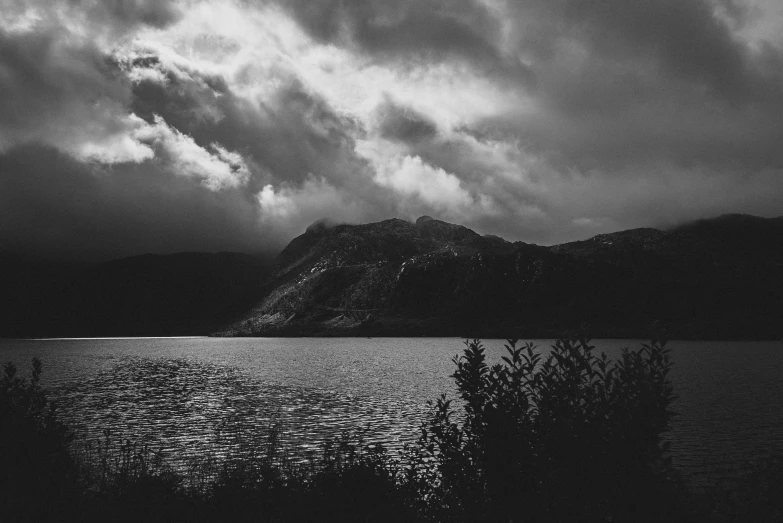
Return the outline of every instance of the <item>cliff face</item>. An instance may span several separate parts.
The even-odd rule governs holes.
[[[397,219],[362,225],[315,225],[291,242],[278,257],[272,278],[259,293],[263,296],[249,312],[218,334],[229,335],[415,335],[527,337],[556,336],[588,326],[592,337],[643,337],[649,335],[652,321],[661,324],[673,338],[778,338],[783,334],[778,323],[783,304],[783,219],[766,219],[738,214],[686,224],[674,230],[634,229],[548,248],[478,234],[464,227],[424,217],[414,224]]]

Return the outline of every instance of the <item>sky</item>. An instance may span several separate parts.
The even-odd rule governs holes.
[[[274,253],[318,219],[355,223],[428,215],[509,239],[548,245],[635,227],[668,227],[685,221],[731,213],[783,216],[783,2],[773,0],[265,0],[0,0],[0,249],[56,259],[99,260],[149,252],[212,251]]]

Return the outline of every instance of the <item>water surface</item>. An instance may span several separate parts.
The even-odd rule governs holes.
[[[37,355],[44,363],[44,383],[55,391],[65,419],[85,438],[100,437],[105,428],[115,437],[149,443],[173,456],[202,455],[206,452],[228,453],[235,442],[226,436],[226,428],[240,426],[263,432],[273,418],[281,421],[287,441],[304,453],[317,447],[323,440],[353,429],[364,428],[367,442],[382,442],[395,450],[415,438],[419,424],[427,412],[426,402],[444,393],[454,395],[451,359],[463,349],[462,340],[425,338],[326,339],[182,338],[152,338],[142,339],[0,340],[0,361],[15,361],[26,375],[30,358]],[[679,413],[670,436],[675,463],[688,474],[712,473],[717,466],[741,464],[783,450],[783,345],[778,342],[674,342],[670,342],[674,364],[672,378],[678,399],[673,407]],[[594,343],[610,357],[617,357],[623,347],[639,347],[639,342],[624,340],[599,340]],[[498,362],[504,350],[501,340],[486,340],[489,359]],[[537,340],[539,347],[547,353],[551,341]]]

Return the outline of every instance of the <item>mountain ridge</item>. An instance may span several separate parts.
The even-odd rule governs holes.
[[[168,255],[140,255],[94,264],[32,262],[0,252],[0,291],[5,298],[0,323],[0,336],[22,337],[188,335],[247,336],[455,336],[547,338],[581,331],[593,337],[637,338],[650,336],[653,325],[680,339],[780,339],[779,311],[783,309],[783,218],[762,218],[749,215],[725,215],[664,229],[636,228],[551,246],[514,242],[425,216],[413,222],[397,219],[349,226],[320,219],[291,241],[274,261],[240,253],[180,253]]]
[[[463,226],[423,217],[413,223],[397,219],[365,224],[310,228],[281,251],[271,280],[265,284],[264,297],[248,313],[217,335],[376,335],[408,335],[550,337],[589,327],[594,337],[645,337],[652,324],[660,324],[674,336],[686,338],[778,338],[781,334],[771,311],[783,306],[783,219],[727,214],[714,219],[700,220],[666,230],[647,228],[632,229],[548,247],[483,236]]]

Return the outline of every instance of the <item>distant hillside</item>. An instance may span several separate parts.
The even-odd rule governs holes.
[[[185,253],[165,256],[143,255],[95,265],[31,263],[0,252],[0,337],[133,336],[215,334],[227,336],[407,336],[552,337],[578,331],[585,325],[592,337],[647,337],[654,321],[673,337],[700,339],[781,339],[783,335],[783,218],[767,219],[740,214],[689,223],[670,230],[634,229],[550,247],[537,246],[476,233],[465,227],[425,217],[412,223],[397,219],[361,225],[315,224],[281,251],[275,262],[243,254]]]
[[[151,255],[137,256],[95,265],[73,264],[31,263],[8,255],[0,256],[0,288],[3,304],[0,320],[0,335],[8,337],[58,337],[191,335],[208,334],[246,311],[262,297],[260,290],[269,273],[269,263],[257,257],[233,253],[182,253],[167,256]]]
[[[653,321],[665,328],[672,337],[702,339],[779,339],[783,334],[780,318],[783,310],[783,218],[767,219],[743,215],[731,215],[693,222],[671,230],[637,229],[602,235],[586,240],[549,247],[509,242],[494,236],[482,236],[467,228],[424,217],[412,223],[396,219],[362,225],[313,226],[292,241],[278,257],[273,276],[261,290],[262,298],[240,319],[217,333],[224,335],[356,335],[548,337],[576,331],[586,324],[592,337],[643,337],[649,335]]]

